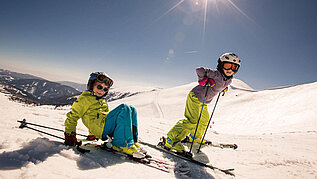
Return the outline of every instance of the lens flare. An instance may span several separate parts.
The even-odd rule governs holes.
[[[166,15],[174,9],[185,1],[186,0],[180,0],[179,2],[165,12],[158,18],[156,19],[158,20]]]
[[[257,24],[255,21],[244,12],[235,4],[231,1],[233,0],[227,0],[234,8],[248,19],[254,23]]]
[[[231,6],[235,9],[245,17],[252,22],[257,25],[257,23],[242,10],[232,1],[234,0],[185,0],[180,0],[174,5],[166,11],[159,17],[155,20],[158,20],[165,16],[175,9],[177,8],[181,10],[183,10],[187,17],[188,15],[192,16],[194,20],[195,19],[202,20],[202,40],[206,39],[205,38],[207,22],[208,12],[208,8],[212,8],[216,11],[214,12],[219,12],[222,10],[226,10],[224,9],[229,7],[227,6]],[[201,14],[197,16],[197,12],[201,12]]]

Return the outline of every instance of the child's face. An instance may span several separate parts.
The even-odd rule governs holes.
[[[232,69],[227,70],[223,68],[223,70],[226,76],[231,76],[235,74],[236,73],[231,70]]]
[[[97,81],[94,83],[93,90],[93,91],[97,97],[100,97],[104,95],[109,88],[107,87],[105,83],[101,83]]]

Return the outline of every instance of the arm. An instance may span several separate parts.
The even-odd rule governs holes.
[[[83,114],[85,113],[87,109],[86,106],[88,105],[84,105],[84,100],[80,99],[80,97],[73,103],[72,107],[72,111],[68,112],[66,116],[68,116],[67,117],[64,124],[65,126],[65,133],[71,134],[72,133],[76,133],[76,128],[78,119],[81,118],[82,118]]]
[[[64,124],[65,126],[65,133],[64,131],[65,139],[65,145],[69,145],[72,146],[76,145],[77,141],[76,134],[76,128],[78,119],[81,118],[87,109],[82,101],[79,96],[76,101],[73,103],[72,107],[72,111],[66,114],[67,117]],[[86,106],[88,106],[87,104]]]
[[[207,76],[206,71],[204,67],[198,67],[197,69],[196,67],[196,72],[198,79],[198,81],[201,81]]]
[[[205,86],[207,84],[214,87],[215,83],[213,79],[215,75],[215,71],[214,70],[202,67],[198,67],[200,68],[196,68],[196,72],[198,77],[198,81],[200,85]]]

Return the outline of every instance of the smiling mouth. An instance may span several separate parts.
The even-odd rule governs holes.
[[[102,93],[98,92],[97,91],[97,95],[100,95],[98,96],[103,95]]]

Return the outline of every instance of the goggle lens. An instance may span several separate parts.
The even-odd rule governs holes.
[[[97,81],[101,83],[105,83],[108,87],[111,87],[113,83],[112,80],[107,77],[108,76],[102,75],[98,75],[97,77]]]
[[[225,70],[230,70],[231,69],[233,71],[238,71],[239,67],[240,66],[235,64],[229,63],[225,63],[224,62],[223,67]]]

